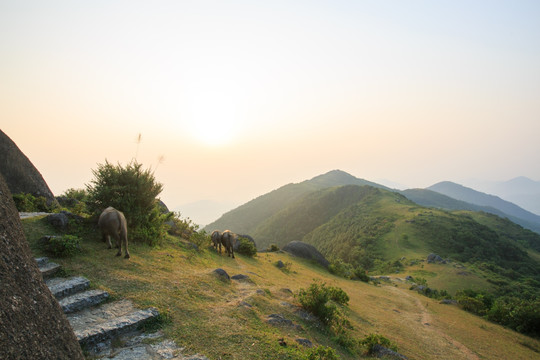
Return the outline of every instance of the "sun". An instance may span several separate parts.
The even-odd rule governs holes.
[[[234,120],[223,116],[223,114],[212,114],[201,114],[195,118],[193,120],[191,127],[191,134],[197,141],[207,146],[223,146],[232,143],[236,137],[238,133],[237,125]]]

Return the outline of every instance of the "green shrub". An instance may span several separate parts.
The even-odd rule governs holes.
[[[335,350],[330,347],[326,347],[321,345],[317,347],[310,350],[306,357],[306,360],[339,360],[340,358],[335,352]]]
[[[335,287],[328,287],[323,283],[315,282],[317,283],[312,283],[308,289],[300,289],[297,296],[302,307],[316,316],[325,324],[330,325],[336,321],[340,315],[339,311],[336,304],[346,305],[349,300],[348,296],[342,289]]]
[[[68,257],[73,255],[80,250],[80,244],[81,240],[79,237],[71,235],[64,235],[62,236],[49,236],[42,238],[41,243],[42,249],[48,254],[52,256],[59,257]]]
[[[19,212],[49,212],[50,208],[47,206],[47,202],[44,196],[40,196],[36,197],[31,194],[27,193],[21,193],[17,194],[14,194],[13,197],[16,207]]]
[[[199,231],[193,230],[189,235],[189,236],[188,240],[192,243],[196,245],[200,249],[204,248],[205,246],[206,245],[210,243],[210,236],[203,230]]]
[[[389,349],[396,352],[398,351],[397,345],[392,342],[384,336],[377,334],[370,334],[360,341],[360,344],[366,348],[366,352],[370,355],[373,354],[373,350],[375,345],[380,345]]]
[[[111,206],[124,213],[130,229],[131,239],[141,241],[154,246],[165,236],[167,228],[165,222],[173,218],[173,213],[163,214],[160,210],[157,197],[163,189],[162,184],[157,183],[151,170],[143,170],[142,165],[135,161],[131,162],[124,167],[119,164],[115,166],[106,161],[105,164],[98,164],[97,170],[92,170],[95,177],[87,187],[88,195],[88,210],[97,215],[104,209]]]
[[[88,212],[86,204],[88,199],[88,192],[84,189],[78,189],[70,188],[57,198],[57,199],[61,206],[73,213],[81,216],[87,214]]]
[[[275,252],[280,250],[279,247],[275,244],[271,244],[267,249],[268,252]]]
[[[190,239],[191,235],[199,229],[199,225],[195,224],[190,218],[182,218],[180,212],[172,212],[173,215],[169,222],[170,226],[169,231],[168,229],[169,234],[173,235],[180,236],[186,239]]]
[[[238,240],[239,242],[239,246],[237,252],[244,255],[252,257],[256,255],[257,251],[256,246],[248,239],[239,236]]]

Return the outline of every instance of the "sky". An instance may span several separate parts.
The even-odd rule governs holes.
[[[288,183],[306,180],[337,168],[360,178],[378,182],[391,181],[406,187],[426,187],[443,180],[479,179],[501,181],[523,176],[540,181],[540,1],[411,0],[253,1],[50,1],[0,0],[0,128],[13,140],[38,169],[56,196],[71,188],[84,188],[93,178],[92,170],[106,161],[125,164],[135,160],[152,169],[157,180],[165,186],[160,198],[172,209],[191,203],[209,200],[230,206],[241,204]]]

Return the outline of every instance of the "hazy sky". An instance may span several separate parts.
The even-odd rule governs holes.
[[[0,0],[0,127],[32,161],[57,196],[69,188],[81,188],[93,178],[91,170],[106,160],[125,164],[134,158],[155,170],[156,179],[164,184],[162,198],[170,208],[207,198],[240,204],[285,184],[304,180],[337,168],[370,181],[386,179],[412,187],[425,187],[442,180],[458,181],[469,178],[504,181],[521,175],[540,181],[540,1],[455,1],[384,1],[292,1],[48,1]],[[139,133],[143,136],[139,145],[135,142]]]

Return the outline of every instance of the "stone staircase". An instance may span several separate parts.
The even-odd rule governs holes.
[[[138,359],[150,359],[154,360],[163,359],[207,359],[203,356],[196,355],[189,357],[179,355],[182,349],[178,348],[174,342],[164,339],[162,333],[146,334],[137,329],[143,323],[157,317],[159,313],[156,308],[137,309],[130,300],[105,301],[110,297],[106,291],[91,289],[89,280],[83,277],[60,278],[55,276],[61,266],[50,261],[46,258],[38,258],[36,260],[46,284],[59,303],[67,317],[82,348],[93,358],[104,358],[121,360]],[[147,343],[155,342],[151,345]]]

